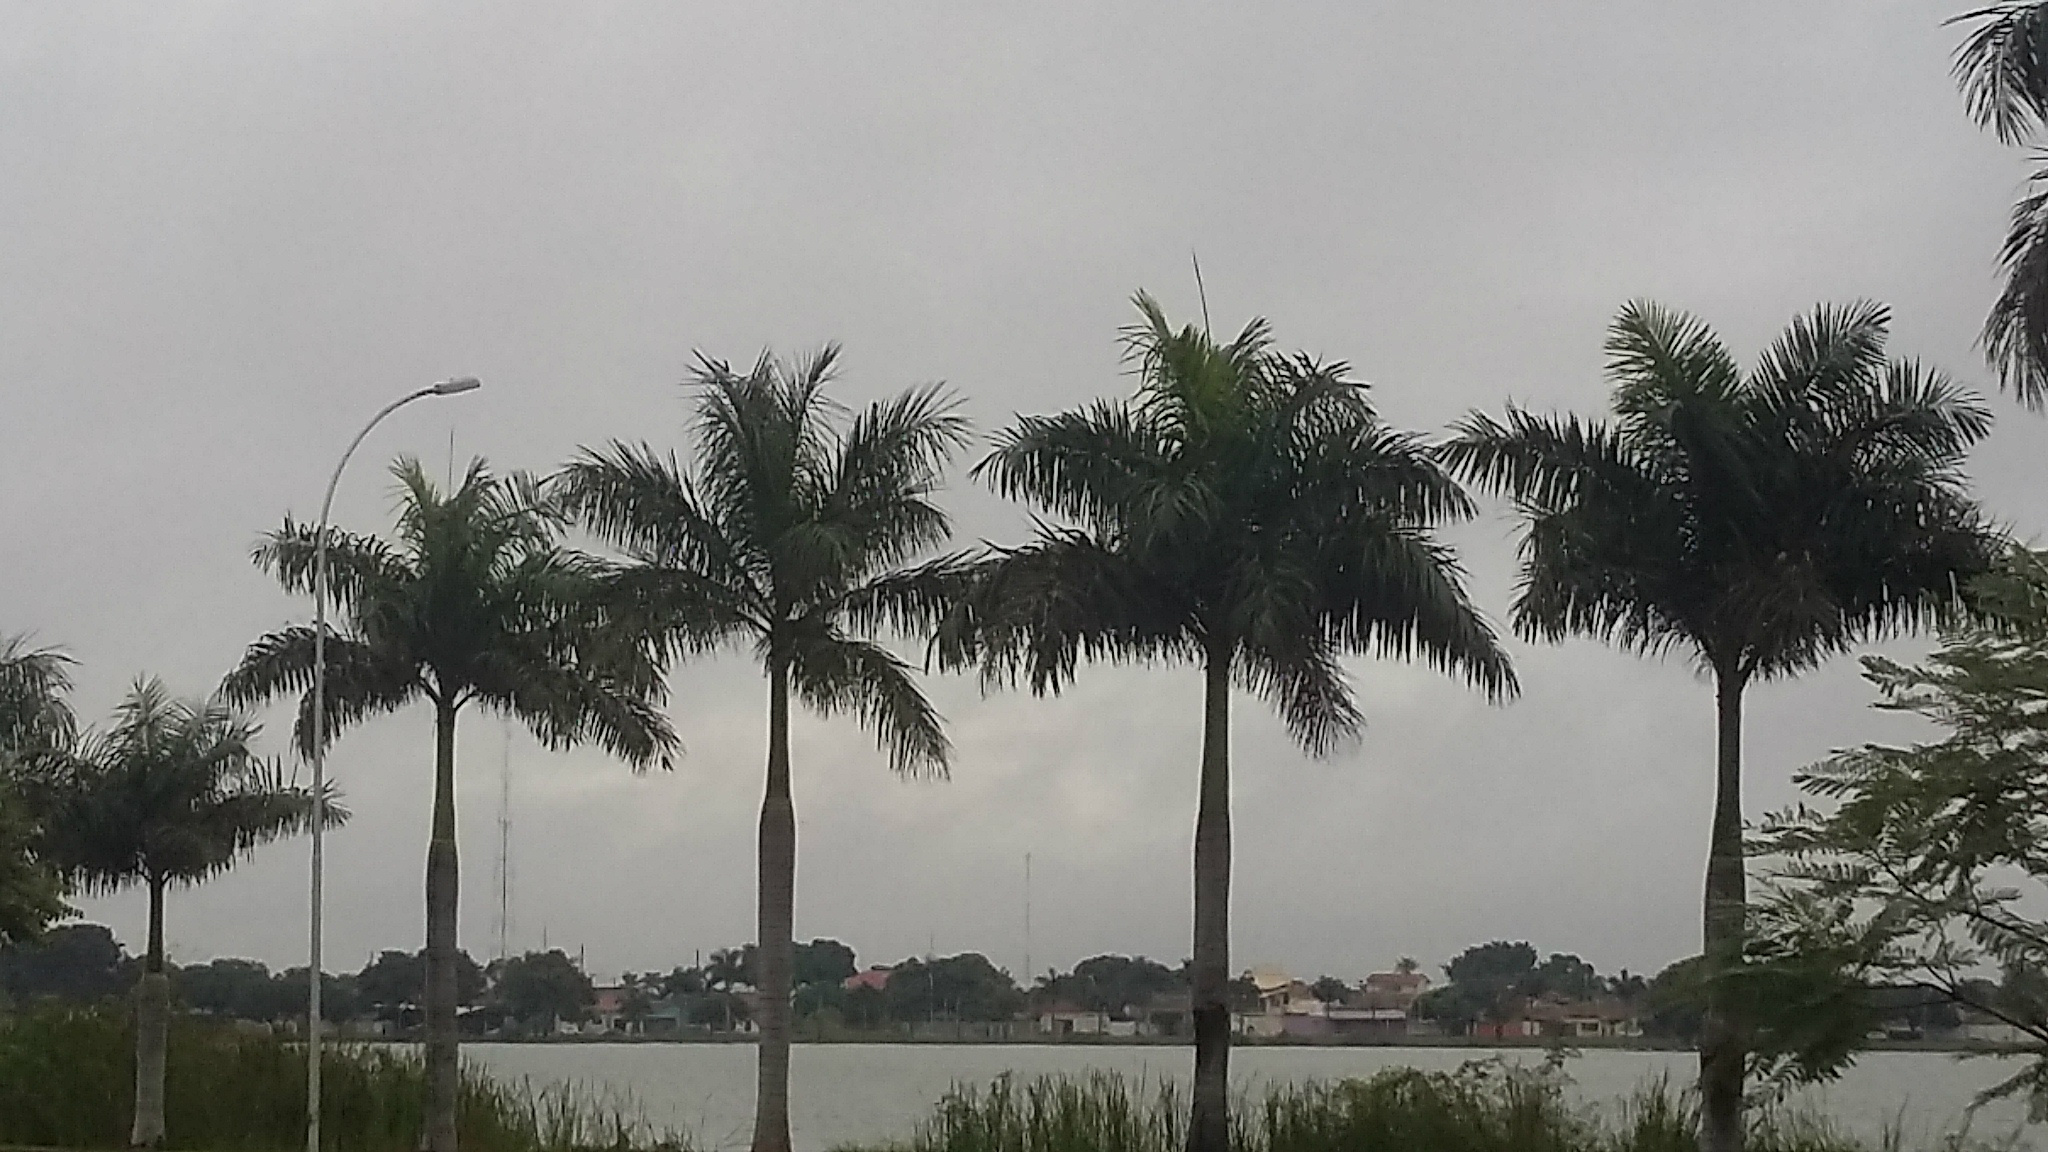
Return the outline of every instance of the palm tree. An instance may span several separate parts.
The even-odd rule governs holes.
[[[2033,0],[2000,0],[1952,19],[1975,24],[1955,54],[1954,72],[1972,117],[2007,145],[2023,143],[2048,121],[2048,4]],[[1987,356],[2006,387],[2027,406],[2038,409],[2048,402],[2048,168],[2034,175],[2035,190],[2016,204],[2000,257],[2007,281],[1985,324],[1981,337]]]
[[[1583,633],[1650,656],[1685,649],[1715,681],[1718,704],[1716,790],[1704,902],[1704,950],[1711,971],[1730,972],[1743,956],[1746,891],[1742,836],[1740,747],[1743,691],[1753,681],[1796,675],[1854,644],[1917,625],[1952,609],[1960,585],[1987,566],[1996,544],[1967,493],[1961,469],[1966,450],[1990,430],[1989,412],[1937,373],[1884,356],[1889,314],[1882,306],[1821,307],[1794,322],[1746,377],[1720,340],[1699,320],[1645,303],[1631,303],[1615,319],[1606,342],[1614,419],[1612,425],[1510,410],[1504,422],[1474,413],[1444,451],[1449,463],[1477,484],[1515,498],[1525,521],[1514,623],[1521,635],[1553,641]],[[1744,1047],[1740,1023],[1712,981],[1700,1048],[1703,1149],[1724,1152],[1740,1148]]]
[[[937,620],[958,567],[950,558],[910,566],[909,561],[948,538],[949,519],[931,500],[950,454],[965,440],[966,423],[938,386],[910,390],[844,420],[826,394],[838,352],[831,345],[809,358],[787,363],[765,354],[743,375],[722,362],[701,358],[695,372],[697,451],[689,469],[643,445],[586,452],[559,476],[557,492],[593,532],[634,561],[617,587],[634,617],[665,638],[673,654],[746,643],[767,671],[769,706],[766,784],[758,834],[759,1060],[755,1152],[785,1152],[789,1145],[787,1112],[795,839],[788,729],[791,692],[824,716],[849,711],[875,734],[898,773],[944,775],[950,750],[939,719],[901,659],[870,637],[884,627],[916,632]]]
[[[1139,378],[1138,396],[1053,416],[1022,418],[975,471],[1000,494],[1029,501],[1073,526],[1042,526],[1032,542],[991,558],[938,637],[939,659],[950,666],[979,661],[990,683],[1025,678],[1036,692],[1059,691],[1082,658],[1196,664],[1205,672],[1205,705],[1194,857],[1193,1001],[1196,1063],[1189,1147],[1197,1152],[1224,1152],[1228,1139],[1230,813],[1229,698],[1234,685],[1273,703],[1302,747],[1321,756],[1354,738],[1363,724],[1339,661],[1348,654],[1414,657],[1464,677],[1497,699],[1515,692],[1514,676],[1494,634],[1469,601],[1453,556],[1434,536],[1435,526],[1471,515],[1469,500],[1417,438],[1384,425],[1345,365],[1273,352],[1267,324],[1255,320],[1233,341],[1217,344],[1205,330],[1172,327],[1154,299],[1139,293],[1140,322],[1125,331],[1127,352]]]
[[[0,637],[0,946],[36,938],[46,924],[69,912],[61,879],[43,860],[39,844],[39,814],[47,807],[52,764],[71,746],[76,723],[64,697],[70,688],[69,658],[54,649],[31,649],[23,636]]]
[[[65,698],[71,686],[69,671],[71,659],[59,650],[30,648],[25,635],[0,637],[0,754],[18,767],[31,756],[67,746],[75,731],[75,720]]]
[[[604,567],[558,546],[559,519],[538,498],[537,485],[525,477],[496,478],[481,459],[472,463],[455,491],[441,493],[414,459],[400,459],[393,467],[400,494],[396,545],[372,536],[329,530],[329,580],[344,626],[326,642],[327,734],[423,699],[433,705],[435,720],[434,800],[426,870],[428,1145],[432,1152],[454,1152],[458,1059],[456,1023],[458,868],[454,788],[456,726],[459,713],[469,704],[524,723],[545,745],[558,749],[593,741],[638,768],[668,757],[676,738],[656,706],[663,688],[644,646],[606,623],[595,607]],[[308,626],[291,626],[259,638],[223,684],[228,699],[245,703],[299,692],[297,744],[309,753],[315,632]],[[318,529],[288,520],[256,549],[255,560],[292,592],[312,591]]]
[[[131,1147],[157,1147],[164,1138],[164,1080],[169,1001],[164,951],[164,901],[170,885],[195,885],[222,873],[262,844],[310,827],[312,794],[286,783],[276,762],[259,757],[252,747],[258,728],[221,700],[175,700],[158,679],[138,680],[116,711],[114,725],[102,736],[88,736],[75,756],[47,825],[51,856],[83,890],[104,895],[140,883],[148,892],[148,943],[143,975],[138,987],[136,1088]],[[328,806],[328,824],[336,827],[347,818],[344,809]]]

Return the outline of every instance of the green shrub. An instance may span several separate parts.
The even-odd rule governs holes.
[[[114,1008],[43,1007],[0,1021],[0,1144],[109,1149],[125,1147],[133,1098],[133,1034],[126,1013]],[[303,1147],[306,1119],[304,1050],[267,1033],[187,1017],[173,1022],[167,1071],[167,1148],[233,1152],[295,1152]],[[502,1084],[465,1067],[458,1124],[465,1152],[557,1152],[681,1148],[687,1143],[677,1134],[652,1130],[631,1100],[584,1088]],[[416,1056],[386,1047],[343,1044],[323,1061],[323,1145],[352,1152],[415,1152],[422,1127],[425,1074]]]

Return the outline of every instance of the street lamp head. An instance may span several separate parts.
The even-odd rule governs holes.
[[[434,384],[429,391],[436,395],[453,395],[478,389],[482,385],[476,377],[460,377],[440,381]]]

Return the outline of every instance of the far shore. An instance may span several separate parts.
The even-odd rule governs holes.
[[[1233,1041],[1234,1049],[1273,1048],[1319,1049],[1387,1048],[1549,1051],[1581,1052],[1594,1050],[1691,1053],[1697,1048],[1681,1041],[1653,1038],[1584,1038],[1572,1043],[1548,1038],[1495,1038],[1418,1036],[1370,1039],[1238,1038]],[[852,1046],[865,1045],[971,1045],[978,1046],[1187,1048],[1193,1041],[1182,1037],[1086,1036],[1082,1037],[941,1035],[908,1036],[901,1033],[846,1033],[830,1035],[796,1035],[791,1040],[798,1045]],[[639,1036],[614,1033],[590,1035],[569,1034],[539,1037],[464,1037],[464,1044],[486,1043],[587,1046],[752,1044],[756,1037],[750,1034]],[[1997,1056],[2021,1051],[2016,1046],[1953,1040],[1872,1039],[1865,1046],[1866,1051],[1919,1052]],[[394,1043],[414,1042],[406,1038],[389,1038]]]

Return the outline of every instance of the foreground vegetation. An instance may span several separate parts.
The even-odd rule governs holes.
[[[1368,1079],[1272,1087],[1263,1094],[1233,1102],[1229,1139],[1231,1152],[1695,1152],[1698,1116],[1689,1095],[1674,1094],[1662,1081],[1648,1084],[1612,1116],[1602,1117],[1567,1100],[1568,1081],[1554,1064],[1531,1069],[1489,1059],[1447,1073],[1392,1068]],[[986,1089],[959,1088],[945,1097],[909,1141],[865,1152],[1184,1152],[1188,1109],[1173,1084],[1148,1084],[1104,1073],[1083,1078],[1047,1077],[1023,1082],[1002,1076]],[[1860,1143],[1821,1120],[1800,1115],[1752,1116],[1748,1148],[1756,1152],[1899,1152],[1904,1142],[1889,1133],[1876,1145]],[[1955,1136],[1937,1146],[1945,1152],[1977,1148]]]
[[[97,1149],[125,1147],[134,1093],[133,1030],[126,1013],[108,1007],[87,1010],[45,1009],[0,1020],[0,1144]],[[304,1146],[306,1124],[304,1051],[267,1033],[181,1018],[173,1022],[166,1069],[164,1148],[226,1152],[289,1152]],[[683,1137],[648,1126],[630,1099],[575,1087],[545,1088],[499,1083],[465,1068],[458,1096],[458,1127],[462,1144],[475,1152],[565,1152],[685,1148]],[[425,1071],[419,1059],[387,1049],[346,1047],[330,1053],[323,1069],[323,1129],[327,1146],[355,1152],[412,1152],[419,1147],[425,1120]]]

